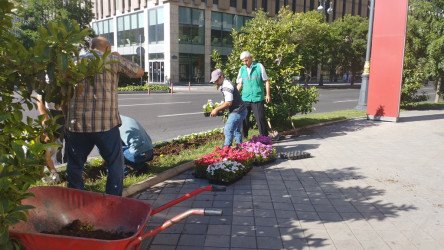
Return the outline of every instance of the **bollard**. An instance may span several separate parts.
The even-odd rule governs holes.
[[[171,94],[173,94],[173,82],[171,82]]]
[[[147,95],[150,95],[150,88],[148,86],[147,91]]]
[[[188,90],[190,93],[190,80],[189,82]]]

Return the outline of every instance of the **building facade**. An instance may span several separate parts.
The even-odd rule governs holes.
[[[253,12],[257,9],[262,9],[274,17],[280,8],[287,5],[295,12],[307,12],[318,8],[319,4],[325,5],[325,9],[331,7],[334,11],[326,16],[329,22],[347,14],[358,15],[368,17],[369,13],[368,6],[370,0],[207,0],[203,1],[199,0],[93,0],[95,18],[92,23],[92,27],[96,34],[108,38],[114,50],[127,58],[139,63],[149,75],[148,82],[153,83],[162,83],[168,81],[176,83],[201,83],[210,81],[211,63],[211,52],[215,49],[220,52],[222,56],[230,54],[232,49],[232,40],[230,34],[232,29],[239,29],[250,19],[254,17]]]

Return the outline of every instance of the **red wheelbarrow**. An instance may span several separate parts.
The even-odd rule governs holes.
[[[157,209],[153,209],[150,204],[139,200],[74,189],[59,187],[35,187],[29,190],[35,197],[23,200],[23,204],[35,206],[34,209],[29,210],[28,221],[19,223],[10,228],[10,237],[18,239],[25,249],[83,249],[97,250],[102,249],[128,249],[134,247],[139,250],[142,240],[155,235],[173,225],[192,215],[222,215],[222,209],[190,209],[180,214],[149,231],[144,233],[149,217],[187,199],[205,191],[225,191],[225,186],[207,186],[195,190],[167,203]],[[95,230],[100,229],[113,232],[135,232],[132,236],[118,240],[106,240],[40,233],[44,231],[57,231],[76,219],[93,224]]]

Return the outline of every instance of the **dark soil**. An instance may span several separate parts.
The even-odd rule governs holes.
[[[161,155],[165,156],[167,155],[171,156],[178,155],[184,150],[193,149],[206,144],[208,142],[216,140],[222,140],[225,136],[222,134],[218,134],[199,138],[192,139],[188,141],[184,142],[176,142],[166,145],[159,147],[155,147],[153,151],[153,159],[147,163],[147,167],[139,171],[135,174],[143,174],[149,172],[149,166],[153,163],[157,162],[160,158]],[[106,177],[106,166],[102,164],[103,165],[91,167],[85,167],[83,176],[85,181],[89,179],[94,181],[101,178],[102,175]]]
[[[65,226],[58,231],[53,232],[51,231],[44,231],[41,233],[59,235],[71,236],[75,237],[92,238],[106,240],[117,240],[131,237],[135,232],[117,232],[105,231],[99,229],[95,231],[93,225],[89,223],[80,221],[81,220],[76,219],[69,224]]]

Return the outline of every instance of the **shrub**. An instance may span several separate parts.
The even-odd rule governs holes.
[[[168,86],[164,85],[127,85],[129,86],[122,87],[118,87],[118,91],[147,91],[149,86],[150,91],[165,91],[169,92],[170,90],[170,88]]]

